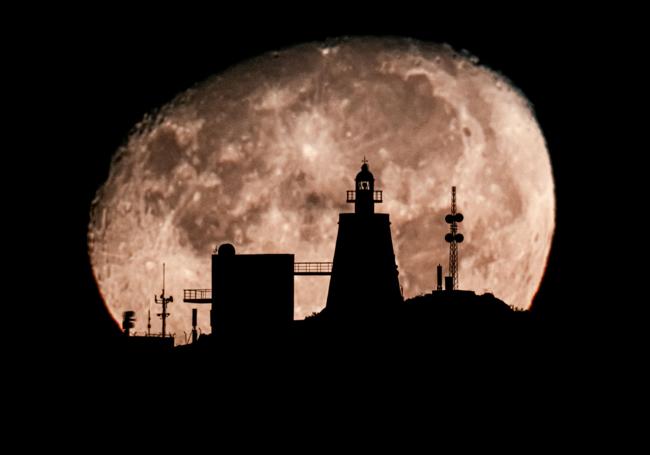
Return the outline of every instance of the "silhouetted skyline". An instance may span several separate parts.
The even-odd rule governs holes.
[[[83,171],[74,183],[73,215],[75,239],[73,251],[69,259],[76,283],[71,300],[78,326],[92,338],[104,340],[117,334],[119,329],[103,306],[87,259],[86,242],[89,205],[97,189],[107,176],[111,155],[126,138],[129,130],[145,114],[162,105],[183,89],[243,59],[299,42],[321,39],[346,33],[346,31],[317,31],[255,35],[247,34],[238,35],[237,46],[233,46],[231,37],[222,35],[209,55],[219,57],[210,59],[200,54],[207,46],[189,50],[191,57],[169,61],[162,56],[175,54],[156,47],[149,49],[149,58],[133,55],[134,41],[112,42],[107,52],[89,56],[88,66],[96,69],[86,80],[77,82],[76,89],[79,93],[92,92],[98,97],[91,103],[79,98],[80,109],[70,115],[73,122],[83,125],[73,154]],[[562,134],[571,118],[561,108],[568,92],[553,69],[570,60],[566,52],[551,53],[546,47],[548,43],[532,37],[531,31],[518,47],[504,47],[505,37],[489,37],[445,31],[438,33],[389,27],[385,30],[363,30],[362,34],[400,34],[420,39],[449,43],[460,49],[466,48],[488,65],[512,79],[533,103],[541,127],[547,140],[553,166],[557,200],[557,225],[546,274],[533,305],[533,312],[555,319],[566,307],[562,308],[560,262],[565,227],[563,223],[563,195],[566,190],[563,161],[570,148]],[[180,42],[170,44],[172,49],[188,49]],[[557,42],[550,49],[556,52],[562,49]],[[433,258],[432,263],[444,262],[447,258]],[[432,269],[432,289],[435,283]],[[94,153],[85,152],[89,146]],[[98,94],[95,87],[102,87]]]
[[[463,239],[456,226],[465,219],[456,209],[456,186],[452,187],[450,212],[444,220],[452,229],[444,238],[450,245],[448,274],[442,289],[442,266],[437,266],[437,285],[432,291],[406,300],[401,291],[398,268],[393,248],[389,214],[375,212],[375,204],[384,202],[382,191],[376,189],[374,176],[365,157],[354,181],[354,190],[347,190],[346,202],[354,204],[354,210],[340,214],[333,262],[324,267],[324,263],[295,263],[294,254],[239,254],[231,243],[222,244],[211,253],[212,289],[185,289],[183,299],[186,304],[205,304],[209,306],[211,332],[198,335],[196,329],[197,308],[192,309],[192,339],[175,349],[176,355],[189,355],[220,360],[235,355],[248,355],[252,352],[264,352],[269,355],[306,354],[306,347],[329,351],[344,350],[362,343],[380,346],[387,340],[412,354],[436,347],[431,340],[441,341],[446,337],[463,337],[456,347],[487,337],[482,343],[501,349],[510,337],[516,336],[518,343],[535,344],[539,319],[531,311],[518,311],[490,293],[478,295],[473,290],[460,290],[457,283],[458,245]],[[114,340],[115,351],[126,361],[153,355],[171,355],[175,340],[164,332],[167,306],[174,299],[165,293],[165,267],[163,263],[162,293],[153,300],[162,305],[160,334],[130,335],[135,314],[132,310],[123,312],[122,334]],[[294,276],[330,275],[330,284],[325,308],[304,320],[294,320]]]

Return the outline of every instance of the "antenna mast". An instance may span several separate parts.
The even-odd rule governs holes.
[[[450,226],[450,232],[445,235],[445,240],[450,244],[449,261],[449,273],[452,278],[453,290],[458,290],[458,244],[463,242],[464,236],[457,232],[458,228],[457,223],[462,222],[464,216],[456,211],[456,187],[452,185],[451,213],[445,216],[445,220]]]
[[[163,263],[163,281],[162,292],[159,299],[157,296],[154,296],[155,303],[162,304],[162,312],[157,314],[162,320],[162,331],[161,335],[163,338],[166,337],[166,319],[169,314],[167,311],[167,305],[173,301],[173,296],[165,296],[165,263]]]

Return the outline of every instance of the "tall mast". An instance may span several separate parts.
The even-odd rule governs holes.
[[[162,320],[162,330],[161,335],[163,338],[166,337],[166,319],[169,314],[167,311],[167,305],[173,301],[173,296],[165,296],[165,263],[163,263],[163,279],[162,292],[159,299],[156,295],[154,298],[156,303],[162,305],[162,312],[157,314]]]
[[[456,187],[452,185],[451,208],[451,213],[446,216],[445,220],[450,226],[450,232],[445,235],[445,240],[450,244],[449,257],[449,273],[452,278],[453,286],[453,290],[457,290],[459,285],[458,272],[458,244],[464,240],[464,236],[458,232],[458,223],[463,221],[463,216],[461,213],[457,213],[456,200]]]

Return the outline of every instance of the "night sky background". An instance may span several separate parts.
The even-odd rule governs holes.
[[[576,28],[575,19],[552,15],[535,22],[504,19],[498,22],[441,15],[397,17],[385,11],[380,19],[340,17],[335,14],[317,20],[297,19],[276,10],[269,18],[260,15],[254,20],[244,20],[240,14],[223,12],[217,16],[171,14],[164,19],[146,16],[129,19],[122,17],[107,20],[69,21],[48,25],[56,39],[47,43],[38,63],[50,76],[48,82],[55,86],[59,109],[52,112],[62,126],[57,131],[58,138],[64,141],[65,156],[49,156],[57,165],[58,188],[64,192],[65,205],[44,207],[44,216],[57,221],[55,228],[66,250],[59,263],[59,287],[65,290],[65,297],[57,297],[65,305],[67,325],[74,327],[75,336],[83,336],[87,345],[108,342],[119,330],[104,307],[93,278],[86,247],[90,204],[97,190],[107,178],[112,154],[127,138],[134,125],[145,115],[164,105],[180,92],[238,62],[263,53],[307,41],[316,41],[347,35],[406,36],[425,41],[449,43],[456,50],[465,49],[479,58],[480,63],[505,75],[531,101],[550,153],[556,189],[556,230],[546,274],[533,306],[533,311],[544,320],[552,322],[568,321],[582,311],[582,302],[569,296],[566,265],[572,201],[580,192],[571,180],[584,144],[580,135],[591,128],[580,114],[592,93],[591,53],[583,50],[606,44],[607,38]]]

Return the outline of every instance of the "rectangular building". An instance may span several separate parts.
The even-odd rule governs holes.
[[[294,304],[294,254],[232,254],[213,254],[212,259],[212,303],[211,322],[213,334],[244,334],[253,331],[257,334],[261,332],[272,332],[288,328],[293,320]]]

